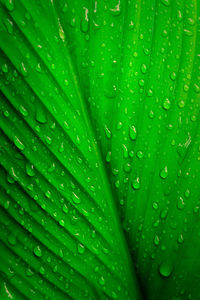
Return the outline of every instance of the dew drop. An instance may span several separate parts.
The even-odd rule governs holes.
[[[105,284],[105,280],[103,276],[101,276],[99,280],[99,284],[102,286],[106,285]]]
[[[34,249],[34,253],[37,257],[41,257],[42,255],[42,251],[39,245],[37,245]]]
[[[72,199],[75,204],[77,204],[81,203],[80,199],[73,191],[72,195]]]
[[[160,265],[159,270],[160,274],[164,277],[166,278],[170,277],[170,276],[172,272],[172,266],[171,264],[167,262],[164,262]]]
[[[25,117],[28,116],[28,112],[26,108],[24,106],[20,105],[19,108],[20,113]]]
[[[166,6],[168,6],[166,7],[170,6],[171,1],[169,0],[161,0],[161,3]]]
[[[8,73],[8,65],[7,64],[3,64],[2,66],[2,70],[4,73]]]
[[[185,205],[184,201],[182,197],[178,197],[177,202],[177,207],[180,211],[181,210],[183,209]]]
[[[8,18],[4,20],[4,23],[8,32],[8,33],[12,35],[13,33],[13,22],[9,19]]]
[[[8,236],[8,241],[10,245],[15,246],[17,242],[16,237],[15,236],[11,234],[11,235]]]
[[[20,66],[20,68],[21,74],[25,77],[28,75],[27,70],[24,64],[24,62],[22,62]]]
[[[138,176],[134,181],[133,179],[132,185],[133,189],[137,190],[140,189],[140,179]]]
[[[65,225],[65,224],[64,220],[60,220],[59,222],[60,226],[64,227]]]
[[[105,131],[106,136],[109,140],[112,136],[112,133],[111,132],[107,126],[106,125],[104,129]]]
[[[147,70],[147,66],[144,64],[142,64],[141,67],[141,72],[144,74],[146,74]]]
[[[176,78],[176,73],[174,72],[173,71],[170,75],[171,80],[173,80],[173,82]]]
[[[166,179],[168,175],[168,169],[166,165],[160,172],[160,176],[162,179]]]
[[[85,252],[85,248],[83,244],[79,243],[77,247],[78,252],[79,254],[83,254]]]
[[[154,245],[158,246],[160,244],[160,240],[157,234],[154,238]]]
[[[5,0],[5,3],[6,7],[9,11],[13,11],[15,7],[14,4],[13,0]]]
[[[64,204],[62,208],[62,209],[64,213],[68,213],[68,208],[66,204]]]
[[[23,150],[24,150],[25,146],[24,145],[17,136],[14,136],[14,143],[18,149]]]
[[[34,166],[29,162],[27,163],[26,164],[26,171],[27,175],[29,175],[31,177],[35,175]]]
[[[164,100],[162,105],[165,110],[169,110],[171,106],[171,103],[169,99],[167,98]]]
[[[111,160],[111,151],[110,151],[108,152],[107,153],[106,158],[106,162],[110,162]]]
[[[135,126],[131,125],[133,126],[130,126],[129,131],[129,135],[131,140],[136,140],[137,132]]]

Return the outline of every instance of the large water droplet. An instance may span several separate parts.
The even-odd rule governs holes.
[[[172,264],[166,261],[162,263],[159,268],[159,271],[162,276],[167,278],[171,275],[173,267],[172,268]]]

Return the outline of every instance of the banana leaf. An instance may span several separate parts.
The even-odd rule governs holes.
[[[0,299],[102,299],[137,300],[141,299],[158,300],[200,299],[199,284],[200,260],[199,224],[200,190],[200,132],[199,127],[200,85],[200,3],[196,0],[121,0],[71,1],[67,0],[53,1],[0,0]]]

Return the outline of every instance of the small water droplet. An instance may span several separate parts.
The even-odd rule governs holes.
[[[23,150],[24,150],[25,146],[24,145],[17,136],[14,136],[14,143],[18,149]]]
[[[136,154],[139,159],[143,158],[144,155],[142,151],[137,151],[137,154]]]
[[[108,152],[107,153],[106,158],[106,162],[110,162],[111,160],[111,151],[110,151]]]
[[[9,11],[13,11],[15,7],[14,5],[14,1],[12,0],[5,0],[5,3],[6,7]]]
[[[171,106],[171,103],[169,99],[167,98],[164,100],[162,105],[165,110],[169,110]]]
[[[2,71],[5,73],[9,72],[8,71],[8,65],[7,64],[3,64],[2,67]]]
[[[21,62],[20,67],[21,74],[25,77],[28,75],[27,69],[26,68],[24,62]]]
[[[170,7],[171,0],[161,0],[161,3],[168,7],[169,5]]]
[[[105,133],[107,138],[110,139],[112,137],[112,133],[111,132],[107,126],[104,127]]]
[[[35,175],[35,173],[34,166],[29,162],[27,162],[26,165],[26,171],[27,175],[31,176],[31,177]]]
[[[12,234],[8,236],[8,241],[10,245],[15,246],[17,242],[17,241],[16,237]]]
[[[160,243],[160,240],[157,234],[154,238],[154,243],[157,247]]]
[[[42,251],[39,245],[37,245],[34,249],[34,253],[37,257],[41,257],[42,255]]]
[[[144,64],[142,64],[141,67],[141,72],[144,74],[146,74],[147,70],[147,66]]]
[[[114,16],[116,16],[120,15],[121,11],[120,2],[120,0],[119,0],[115,7],[110,9],[111,14]]]
[[[4,23],[8,32],[8,33],[12,35],[13,33],[13,22],[9,19],[7,17],[4,21]]]
[[[170,74],[171,81],[172,79],[174,81],[175,80],[177,75],[175,74],[177,73],[173,72]]]
[[[68,213],[69,209],[68,211],[68,208],[66,204],[64,204],[62,209],[64,213]]]
[[[138,176],[134,181],[133,179],[132,185],[133,189],[137,190],[140,189],[140,179]]]
[[[101,276],[99,280],[99,284],[102,286],[106,285],[105,284],[105,280],[103,276]]]
[[[129,131],[129,135],[131,140],[136,140],[137,132],[135,126],[131,125],[133,126],[130,126]]]
[[[77,247],[77,249],[79,253],[79,254],[83,254],[85,252],[85,248],[83,244],[79,243]]]
[[[75,204],[77,204],[81,203],[81,201],[79,197],[73,192],[72,193],[72,199]]]
[[[59,221],[60,226],[64,227],[65,225],[65,223],[63,219]]]
[[[177,207],[180,211],[181,210],[183,209],[185,205],[184,201],[182,197],[178,197],[177,202]]]
[[[166,179],[168,175],[168,169],[166,165],[160,172],[160,177],[164,179]]]

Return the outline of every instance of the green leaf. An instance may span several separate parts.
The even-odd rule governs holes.
[[[139,291],[127,247],[102,159],[97,144],[82,92],[69,49],[65,35],[57,9],[49,0],[44,3],[21,1],[7,1],[2,3],[0,8],[1,22],[1,53],[0,57],[1,75],[1,116],[0,120],[1,132],[0,140],[1,182],[0,198],[1,212],[1,233],[0,248],[3,255],[1,259],[1,275],[3,292],[19,298],[38,299],[54,298],[59,299],[106,299],[110,298],[131,299],[139,299]],[[77,13],[81,19],[83,7]]]
[[[51,1],[0,0],[0,205],[0,299],[104,299],[135,300],[140,299],[161,300],[199,299],[199,261],[200,133],[199,126],[200,88],[200,5],[197,0],[153,0],[149,1],[131,0],[88,1],[70,0]]]

